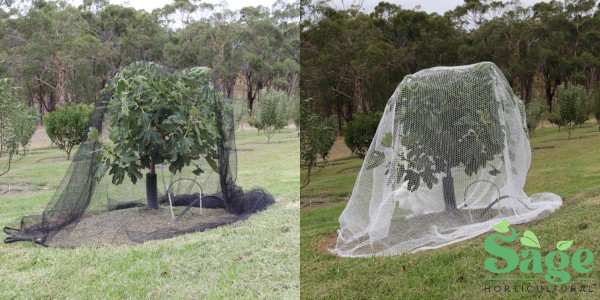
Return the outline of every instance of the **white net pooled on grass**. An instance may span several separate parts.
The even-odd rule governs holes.
[[[507,220],[512,224],[522,223],[546,216],[560,207],[563,199],[552,193],[535,194],[528,198],[523,190],[532,155],[526,127],[524,105],[514,94],[499,68],[490,61],[466,66],[430,68],[405,77],[389,100],[356,182],[349,202],[339,219],[341,227],[334,252],[340,256],[359,257],[378,255],[392,255],[438,248],[483,234],[502,220]]]

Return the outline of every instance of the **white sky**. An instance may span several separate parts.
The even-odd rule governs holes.
[[[398,4],[405,9],[413,9],[415,6],[420,5],[422,10],[429,13],[436,12],[442,16],[447,10],[452,10],[457,6],[461,5],[465,2],[462,0],[385,0],[390,3]],[[348,8],[354,3],[359,3],[362,1],[363,10],[370,13],[376,5],[383,0],[332,0],[333,6],[339,9]],[[539,2],[548,2],[550,1],[534,0],[521,0],[522,6],[527,7]],[[503,0],[503,2],[509,2],[504,0]]]
[[[119,4],[126,6],[133,7],[137,9],[143,9],[149,12],[156,8],[160,8],[169,3],[174,2],[171,0],[109,0],[110,3]],[[244,7],[251,6],[256,6],[260,5],[265,6],[270,8],[276,1],[274,0],[255,0],[251,1],[245,0],[230,0],[222,2],[227,2],[230,9],[233,10],[238,10]],[[81,0],[69,0],[73,5],[78,6],[84,2]],[[206,0],[202,2],[217,4],[223,1],[217,0]]]

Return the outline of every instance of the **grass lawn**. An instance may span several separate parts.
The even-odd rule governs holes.
[[[306,207],[301,210],[301,274],[302,298],[405,299],[482,299],[502,297],[514,299],[527,299],[532,297],[555,298],[599,299],[600,290],[600,220],[600,134],[596,124],[587,124],[582,128],[576,129],[571,139],[567,141],[567,133],[553,128],[538,129],[530,140],[533,149],[531,166],[527,179],[525,193],[552,192],[563,197],[564,203],[562,207],[546,219],[514,227],[519,233],[529,229],[536,234],[542,246],[540,253],[544,256],[555,249],[555,243],[561,240],[573,240],[573,247],[565,251],[570,257],[578,249],[589,249],[595,254],[594,270],[586,275],[593,281],[572,281],[567,284],[589,284],[595,292],[565,293],[558,292],[510,293],[483,292],[486,285],[512,286],[547,285],[541,274],[537,276],[542,280],[530,281],[488,281],[484,280],[494,275],[485,269],[483,262],[488,255],[483,248],[483,243],[488,234],[440,249],[404,255],[363,259],[341,258],[331,255],[327,249],[334,247],[339,227],[338,218],[343,210],[352,191],[362,160],[350,158],[333,161],[312,178],[309,186],[301,191],[301,204]],[[524,277],[518,270],[503,275],[502,277]],[[526,248],[514,243],[513,248],[518,253]],[[576,274],[570,265],[565,271]],[[302,169],[301,178],[305,175]]]
[[[247,189],[257,186],[265,188],[276,197],[277,203],[246,221],[200,233],[189,234],[166,240],[153,241],[137,246],[64,249],[44,248],[30,243],[0,244],[0,299],[21,298],[76,298],[80,299],[141,298],[161,299],[166,298],[260,298],[283,299],[298,298],[299,294],[299,201],[299,142],[296,131],[288,129],[274,135],[271,144],[266,144],[267,138],[252,131],[237,132],[237,148],[247,150],[238,152],[238,184]],[[70,162],[37,162],[41,159],[67,155],[63,152],[55,149],[38,150],[14,164],[12,170],[0,179],[0,187],[5,189],[9,180],[12,186],[27,188],[28,192],[22,195],[10,197],[0,197],[0,226],[12,224],[21,216],[41,213],[66,170]],[[0,233],[1,240],[7,236]]]

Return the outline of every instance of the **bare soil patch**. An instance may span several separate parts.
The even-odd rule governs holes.
[[[540,146],[538,147],[533,147],[533,151],[534,150],[550,149],[555,148],[555,146]]]
[[[349,157],[353,156],[351,151],[346,145],[342,136],[338,136],[335,141],[333,146],[329,153],[328,160],[334,160]]]
[[[30,144],[30,149],[43,148],[51,146],[52,146],[52,142],[46,133],[46,131],[45,126],[38,126],[32,138]]]
[[[255,142],[251,144],[275,144],[286,143],[298,140],[298,138],[287,138],[282,140],[267,142]]]
[[[67,158],[67,156],[62,156],[64,157],[58,157],[44,158],[37,161],[37,162],[46,163],[61,162],[65,161],[69,161]]]
[[[325,235],[324,235],[313,244],[315,251],[319,253],[334,255],[328,250],[335,248],[335,247],[337,240],[338,235],[335,231]]]
[[[169,208],[161,208],[157,210],[148,210],[144,208],[130,208],[93,215],[86,214],[76,223],[69,225],[62,230],[48,242],[48,246],[57,247],[103,246],[135,245],[136,236],[152,235],[161,238],[161,233],[166,238],[174,235],[166,236],[170,233],[179,232],[196,232],[210,229],[237,221],[241,218],[222,209],[203,209],[201,215],[200,208],[193,208],[189,211],[176,223],[172,223],[171,214]]]
[[[8,198],[18,196],[24,196],[46,191],[50,190],[50,186],[46,184],[42,186],[38,185],[32,185],[31,182],[14,182],[10,184],[10,189],[9,187],[9,183],[4,183],[0,184],[0,198],[4,197]]]
[[[342,203],[347,203],[347,199],[340,201],[330,201],[335,197],[333,196],[325,198],[310,198],[306,197],[301,199],[300,207],[304,210],[309,210],[321,208],[338,205]]]
[[[353,168],[349,168],[343,169],[338,171],[337,173],[355,173],[359,171],[360,171],[361,167],[351,167]]]

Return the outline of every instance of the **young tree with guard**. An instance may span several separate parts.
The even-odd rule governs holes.
[[[108,170],[114,184],[121,184],[126,174],[134,183],[143,177],[141,171],[148,170],[146,177],[146,194],[149,208],[158,209],[156,165],[169,164],[169,172],[175,173],[199,158],[204,158],[213,170],[217,171],[217,129],[213,112],[214,92],[210,69],[198,67],[179,72],[165,72],[155,63],[139,63],[138,68],[126,69],[113,80],[114,98],[109,104],[107,115],[110,119],[113,127],[108,134],[112,145],[104,145],[100,157],[101,163],[97,171],[100,176]],[[196,164],[193,173],[197,175],[205,171]],[[97,132],[91,135],[97,139]]]

